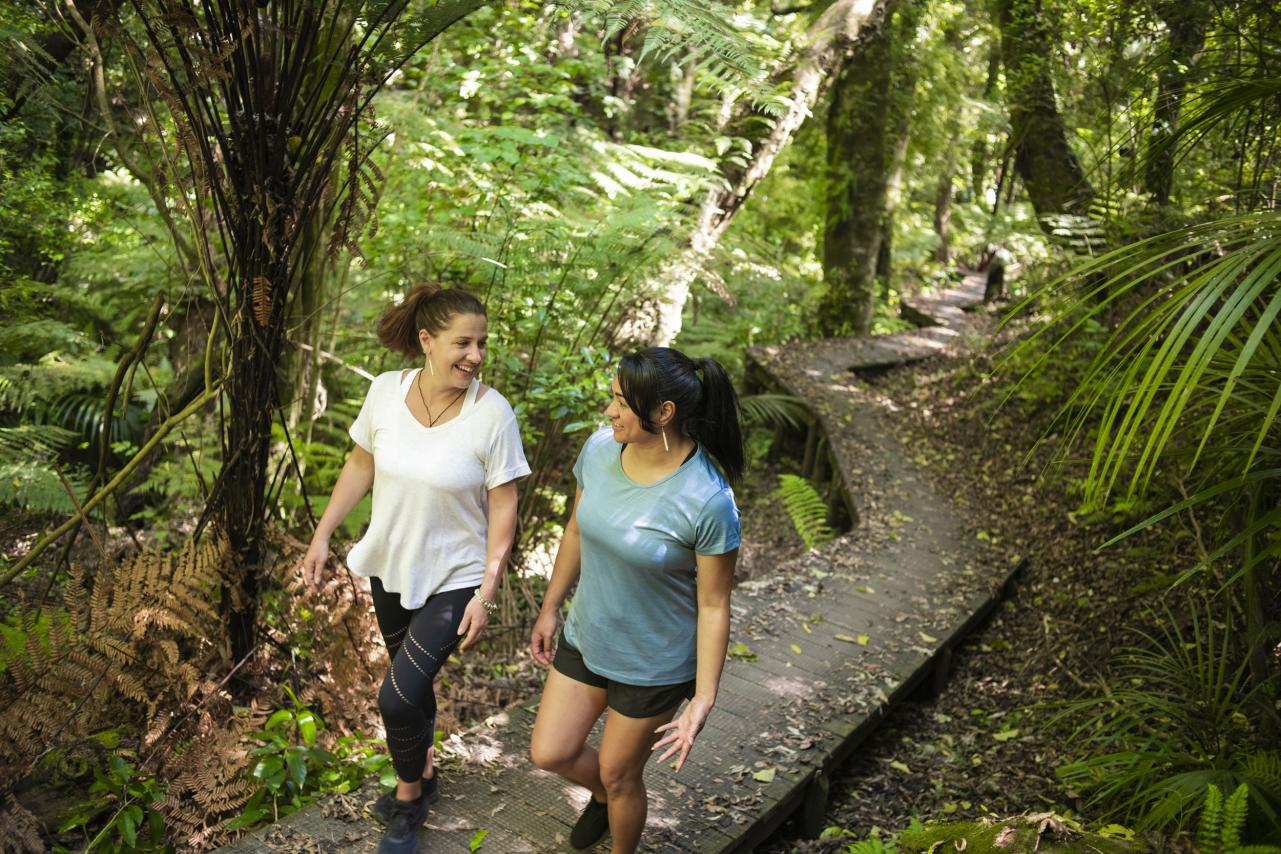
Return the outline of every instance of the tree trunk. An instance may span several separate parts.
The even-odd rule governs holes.
[[[807,31],[808,47],[799,52],[795,62],[771,75],[774,85],[790,81],[790,95],[780,114],[763,119],[762,113],[743,107],[730,115],[724,135],[749,141],[751,156],[742,162],[740,149],[731,149],[721,169],[725,183],[707,190],[696,223],[685,250],[659,271],[650,287],[656,296],[635,311],[619,337],[662,345],[671,343],[680,332],[682,311],[701,268],[756,185],[766,176],[776,157],[804,122],[835,69],[863,31],[881,27],[895,0],[835,0]]]
[[[1051,71],[1052,57],[1056,56],[1049,26],[1039,0],[997,0],[1002,41],[1002,55],[1006,78],[1006,90],[1015,150],[1015,166],[1044,229],[1051,228],[1045,216],[1066,214],[1083,216],[1087,214],[1093,191],[1069,142],[1063,120],[1059,113]]]
[[[989,150],[986,138],[981,132],[975,140],[971,149],[970,167],[971,177],[971,189],[979,200],[985,199],[985,192],[988,175]],[[989,49],[987,75],[982,97],[983,102],[990,102],[995,93],[1000,71],[1000,45],[994,40]]]
[[[893,26],[884,26],[866,36],[840,72],[833,87],[827,122],[827,189],[823,255],[825,291],[818,308],[818,327],[824,336],[862,335],[870,332],[876,295],[875,284],[876,263],[882,237],[888,178],[886,171],[886,138],[889,121]]]
[[[1154,105],[1153,125],[1148,141],[1148,159],[1143,186],[1157,206],[1165,207],[1170,203],[1175,163],[1175,153],[1170,141],[1178,125],[1184,92],[1195,62],[1205,41],[1207,8],[1198,0],[1165,0],[1155,4],[1154,11],[1164,22],[1168,35],[1168,57],[1157,73],[1158,89]]]
[[[933,229],[938,238],[938,243],[934,251],[934,259],[943,264],[950,264],[950,223],[953,194],[953,181],[956,165],[956,157],[953,150],[949,150],[943,171],[935,192],[933,222]]]
[[[885,205],[875,274],[881,293],[888,298],[891,285],[892,272],[894,219],[903,196],[903,177],[910,141],[916,85],[920,66],[914,55],[918,43],[916,36],[920,15],[921,4],[907,1],[899,9],[892,20],[890,102],[887,135],[886,165],[887,175]]]
[[[697,64],[690,58],[681,66],[680,77],[675,88],[675,92],[669,110],[669,134],[673,136],[678,135],[688,120],[696,78]]]

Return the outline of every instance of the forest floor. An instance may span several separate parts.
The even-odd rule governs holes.
[[[789,821],[762,850],[770,854],[836,852],[853,839],[875,833],[884,836],[906,828],[911,820],[965,820],[1054,810],[1093,819],[1101,817],[1056,777],[1055,768],[1074,758],[1064,751],[1070,741],[1048,724],[1053,712],[1041,706],[1094,695],[1108,668],[1111,651],[1132,641],[1131,630],[1145,624],[1143,581],[1167,569],[1196,536],[1138,535],[1107,551],[1096,548],[1124,527],[1120,518],[1079,517],[1073,487],[1081,464],[1070,461],[1059,469],[1050,466],[1054,442],[1046,442],[1024,460],[1029,445],[1050,425],[1056,407],[1025,394],[1000,405],[1005,390],[988,378],[990,358],[973,357],[936,358],[887,373],[869,384],[901,415],[901,429],[927,459],[945,494],[951,494],[973,535],[1004,548],[1011,560],[1026,556],[1029,564],[1002,608],[959,649],[949,687],[933,702],[906,702],[860,746],[833,781],[825,822],[851,836],[803,841]]]

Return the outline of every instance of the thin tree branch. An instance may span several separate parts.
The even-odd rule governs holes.
[[[105,485],[87,501],[77,514],[37,542],[26,555],[0,576],[0,587],[10,582],[23,571],[50,545],[83,521],[88,522],[87,514],[121,486],[168,433],[179,423],[199,410],[202,406],[222,392],[222,381],[218,385],[208,389],[184,409],[161,424],[154,435],[116,475],[109,483]]]

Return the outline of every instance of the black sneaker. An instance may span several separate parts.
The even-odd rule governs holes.
[[[395,787],[376,799],[371,809],[371,813],[380,824],[387,825],[390,821],[392,804],[396,801]],[[424,777],[421,782],[423,798],[428,806],[434,804],[440,799],[439,782],[439,773],[434,769],[431,777]]]
[[[418,799],[413,801],[394,800],[390,809],[390,820],[377,850],[377,854],[417,854],[420,832],[427,814],[427,806],[425,797],[421,795]]]
[[[601,839],[609,830],[607,804],[598,801],[592,796],[571,831],[569,839],[571,846],[580,850],[589,848]]]

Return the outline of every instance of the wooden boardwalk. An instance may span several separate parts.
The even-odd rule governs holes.
[[[927,461],[898,438],[884,401],[850,369],[901,363],[938,350],[970,331],[962,307],[981,298],[981,283],[972,280],[918,308],[943,322],[938,328],[875,341],[815,342],[750,353],[771,383],[809,400],[833,464],[828,473],[861,524],[854,531],[787,564],[770,577],[741,583],[733,595],[732,643],[741,653],[728,662],[716,708],[681,773],[652,761],[646,772],[651,805],[643,852],[749,852],[796,811],[812,830],[821,829],[828,777],[898,702],[914,692],[939,690],[956,643],[994,607],[1016,569],[960,525],[947,497],[934,488]],[[586,798],[585,792],[533,768],[527,757],[535,697],[447,741],[441,763],[443,798],[428,817],[421,852],[465,852],[478,831],[486,831],[479,852],[567,852],[569,828]],[[224,850],[228,852],[363,852],[375,850],[381,829],[365,814],[378,790],[373,782],[354,796],[332,796]]]

